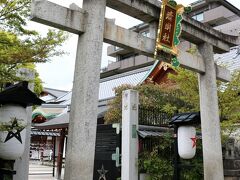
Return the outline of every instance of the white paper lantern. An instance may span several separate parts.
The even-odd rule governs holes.
[[[14,105],[8,104],[10,105],[4,105],[0,107],[0,126],[1,126],[0,131],[0,158],[7,160],[15,160],[20,157],[21,157],[24,151],[25,145],[26,133],[27,117],[26,108],[23,107],[18,105]],[[5,129],[2,127],[6,127],[6,124],[8,127],[12,125],[13,126],[17,124],[18,128],[14,127],[11,127],[10,129],[6,130],[1,130],[1,129]]]
[[[184,159],[190,159],[194,157],[196,152],[196,131],[195,127],[191,126],[180,126],[178,129],[178,148],[179,156]]]

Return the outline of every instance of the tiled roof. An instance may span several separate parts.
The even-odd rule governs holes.
[[[140,83],[143,78],[144,78],[147,71],[142,71],[144,72],[140,72],[133,74],[129,75],[120,77],[103,82],[100,83],[99,92],[99,100],[111,98],[115,96],[114,88],[124,84],[136,85]]]
[[[51,88],[47,88],[45,87],[43,91],[45,91],[53,96],[58,97],[62,96],[63,95],[68,92],[64,90],[60,90]]]
[[[215,61],[219,64],[225,65],[226,67],[227,68],[232,72],[236,70],[240,70],[240,46],[238,47],[239,46],[235,47],[231,48],[231,49],[228,53],[220,54],[215,54],[214,59],[215,57]]]
[[[38,129],[51,129],[60,128],[64,128],[68,127],[69,121],[69,111],[65,112],[64,112],[60,114],[54,118],[46,122],[39,124],[34,124],[33,126]],[[104,117],[103,116],[107,110],[108,109],[106,105],[99,105],[98,108],[98,118]]]
[[[200,112],[191,112],[187,113],[181,113],[177,114],[172,117],[170,122],[168,123],[170,124],[185,125],[187,125],[200,124],[201,120]]]
[[[140,135],[142,138],[151,137],[159,137],[164,136],[164,134],[166,133],[157,131],[145,130],[138,130],[139,137]]]
[[[52,127],[52,129],[57,128],[64,128],[68,127],[69,119],[69,113],[67,112],[68,113],[63,113],[59,115],[53,119],[43,123],[39,124],[34,124],[34,128],[35,127],[39,129],[43,129],[47,128],[51,129]]]
[[[144,68],[138,69],[133,71],[120,74],[111,77],[105,78],[100,80],[99,95],[99,101],[112,98],[115,96],[114,88],[124,84],[135,85],[141,83],[148,71],[151,67],[146,67]],[[70,91],[63,96],[60,97],[55,101],[58,102],[61,104],[70,105],[71,103],[71,98],[72,94]]]
[[[56,97],[52,95],[48,94],[48,95],[40,97],[39,98],[46,102],[52,101],[56,99]]]
[[[69,92],[62,96],[56,99],[56,102],[59,102],[59,104],[70,105],[71,103],[71,101],[72,91]]]

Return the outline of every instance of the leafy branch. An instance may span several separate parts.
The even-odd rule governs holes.
[[[0,131],[16,131],[24,129],[27,125],[23,119],[17,119],[15,116],[14,118],[12,117],[10,121],[6,122],[1,122],[0,125]]]

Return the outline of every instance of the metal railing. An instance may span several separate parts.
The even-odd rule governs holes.
[[[141,125],[158,126],[168,126],[169,120],[171,117],[171,115],[167,114],[167,113],[160,110],[161,109],[153,108],[145,108],[141,106],[139,106],[139,124]]]

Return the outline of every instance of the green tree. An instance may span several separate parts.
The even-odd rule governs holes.
[[[220,117],[222,127],[226,128],[230,128],[233,124],[239,123],[240,119],[240,110],[239,106],[240,102],[240,70],[236,70],[232,75],[232,78],[230,82],[226,83],[221,82],[219,81],[217,82],[218,98]],[[191,104],[192,109],[187,109],[183,108],[179,109],[180,112],[193,111],[199,111],[200,109],[199,98],[199,89],[198,85],[197,74],[190,71],[179,68],[178,70],[177,68],[178,75],[176,76],[170,75],[169,77],[170,79],[175,81],[178,86],[179,91],[181,91],[179,98],[183,101],[189,103],[187,104]]]
[[[173,156],[172,152],[173,152],[172,146],[173,142],[172,134],[170,132],[166,132],[163,136],[156,138],[152,138],[153,142],[158,142],[156,146],[151,149],[153,150],[141,152],[139,155],[139,163],[138,161],[139,167],[139,171],[144,173],[144,172],[150,175],[151,180],[162,180],[160,179],[168,180],[172,179],[173,173],[173,169],[172,162]]]
[[[236,71],[232,74],[232,80],[228,83],[221,83],[219,87],[219,101],[221,116],[223,121],[223,125],[233,124],[238,123],[240,122],[240,106],[239,108],[240,100],[240,70]],[[228,124],[225,123],[229,122],[228,123]]]
[[[49,61],[49,58],[53,56],[57,56],[61,55],[65,52],[56,47],[61,46],[66,39],[67,35],[61,31],[49,30],[45,37],[39,35],[36,31],[28,30],[26,27],[26,23],[29,17],[30,13],[30,0],[1,0],[0,3],[0,85],[2,86],[4,83],[9,82],[19,81],[20,79],[17,75],[18,69],[25,66],[29,66],[29,63],[43,63]],[[39,76],[36,76],[36,82],[41,83]],[[30,69],[34,69],[33,65]]]
[[[27,22],[26,20],[29,18],[30,14],[30,6],[31,0],[0,0],[0,22],[1,29],[3,29],[6,31],[12,32],[12,33],[20,35],[35,35],[38,33],[35,31],[31,31],[27,30],[25,26],[26,26]]]
[[[197,74],[191,71],[185,69],[179,68],[175,69],[175,70],[177,73],[177,75],[169,74],[169,79],[175,82],[177,86],[176,90],[179,92],[179,99],[185,103],[189,104],[189,106],[184,106],[177,110],[180,112],[199,111],[200,107],[199,102],[199,90],[198,83]]]
[[[154,84],[142,84],[140,85],[135,86],[127,85],[123,85],[118,87],[114,89],[115,91],[115,98],[109,102],[109,109],[106,113],[104,117],[106,123],[112,123],[121,122],[121,115],[122,99],[121,95],[123,90],[131,89],[138,90],[139,92],[139,100],[142,107],[147,108],[156,108],[168,113],[172,115],[173,114],[179,109],[185,107],[186,109],[190,109],[191,105],[192,104],[186,103],[180,99],[179,98],[179,90],[174,87],[171,86],[171,87],[165,84],[158,85]]]

